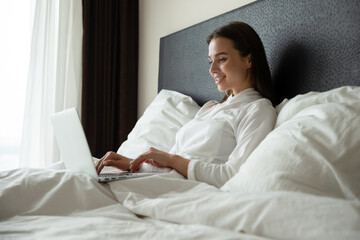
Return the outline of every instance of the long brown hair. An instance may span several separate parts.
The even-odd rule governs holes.
[[[243,22],[232,22],[218,29],[217,29],[207,37],[207,42],[208,44],[214,39],[218,37],[223,37],[232,40],[235,49],[237,49],[242,57],[245,57],[251,54],[251,79],[252,87],[262,95],[263,97],[268,99],[273,103],[273,92],[271,76],[270,69],[267,60],[264,47],[262,42],[260,38],[256,32],[252,27],[247,24]]]

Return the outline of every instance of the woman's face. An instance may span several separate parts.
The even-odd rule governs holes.
[[[233,90],[233,96],[240,92],[246,89],[251,87],[251,81],[250,74],[251,64],[250,53],[247,57],[242,57],[237,49],[234,48],[232,40],[221,37],[217,37],[219,38],[212,39],[208,46],[209,52],[209,61],[211,65],[209,71],[213,78],[214,78],[220,92],[225,92],[231,89]]]

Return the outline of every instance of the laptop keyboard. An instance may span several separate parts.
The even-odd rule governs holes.
[[[114,180],[118,178],[118,177],[125,176],[130,176],[133,174],[129,172],[122,172],[120,173],[103,173],[99,174],[99,177],[106,181],[110,180]]]

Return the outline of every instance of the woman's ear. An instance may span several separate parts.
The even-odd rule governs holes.
[[[252,61],[251,58],[252,60],[251,53],[250,53],[246,56],[246,60],[247,68],[250,69],[252,65]]]

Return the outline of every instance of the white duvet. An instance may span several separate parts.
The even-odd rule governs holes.
[[[132,179],[101,184],[90,177],[82,174],[73,174],[63,170],[49,169],[19,169],[0,173],[0,239],[204,239],[360,239],[360,127],[360,88],[345,87],[324,93],[311,93],[299,96],[278,107],[279,113],[276,127],[253,152],[237,174],[220,189],[204,183],[186,180],[175,171],[138,179]],[[167,150],[172,147],[153,137],[165,135],[162,127],[175,107],[179,117],[172,126],[173,134],[196,113],[197,106],[186,97],[186,101],[191,105],[190,110],[184,102],[178,103],[183,98],[177,93],[175,102],[172,94],[167,93],[159,98],[167,107],[155,105],[158,112],[151,118],[152,111],[148,111],[134,129],[127,142],[118,151],[123,154],[141,152],[150,145],[159,143],[158,149]],[[152,126],[148,136],[142,130],[142,122]],[[181,112],[186,112],[187,119],[181,117]],[[161,121],[154,117],[157,114],[161,114]],[[145,139],[151,139],[151,143]]]
[[[251,194],[245,194],[224,192],[207,184],[181,179],[175,172],[150,177],[113,182],[109,184],[101,184],[85,175],[73,175],[66,171],[35,169],[20,169],[0,173],[0,239],[94,239],[98,238],[113,239],[268,239],[360,239],[360,201],[321,197],[295,192],[275,192]]]
[[[0,239],[132,239],[220,239],[230,239],[241,238],[243,234],[219,228],[198,224],[181,225],[163,221],[159,221],[139,217],[120,203],[106,184],[101,184],[85,175],[73,175],[66,171],[35,169],[19,169],[0,173]],[[119,186],[133,180],[115,182]],[[126,192],[128,188],[119,189],[117,193]]]

